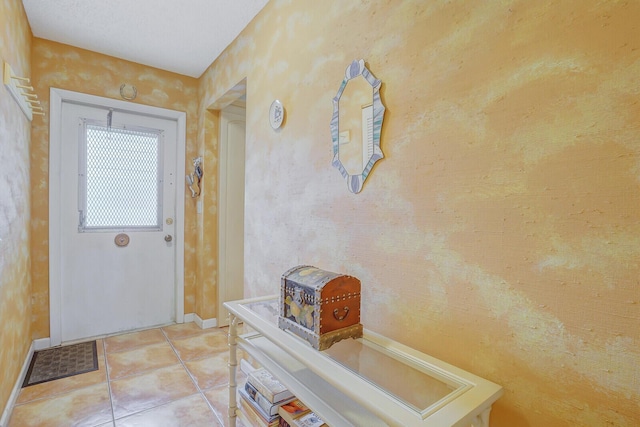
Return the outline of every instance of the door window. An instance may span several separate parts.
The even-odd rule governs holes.
[[[143,128],[118,128],[84,119],[80,141],[78,192],[79,231],[140,230],[156,231],[162,229],[162,202],[163,186],[162,131]]]

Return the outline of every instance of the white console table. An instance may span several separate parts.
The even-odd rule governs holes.
[[[365,329],[363,338],[344,340],[323,351],[314,350],[307,342],[277,326],[278,304],[277,295],[224,303],[230,314],[229,339],[229,425],[236,426],[237,396],[236,391],[237,347],[241,348],[275,376],[329,425],[333,427],[360,426],[442,427],[446,426],[467,427],[488,427],[491,405],[504,393],[501,386]],[[239,337],[238,327],[241,321],[252,330]]]

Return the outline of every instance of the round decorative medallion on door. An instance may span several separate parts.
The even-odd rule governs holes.
[[[115,239],[114,239],[116,246],[122,247],[126,247],[129,243],[130,239],[128,235],[124,233],[119,233],[121,234],[116,235]]]

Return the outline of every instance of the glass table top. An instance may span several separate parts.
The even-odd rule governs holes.
[[[359,339],[346,339],[334,344],[328,349],[321,352],[332,360],[355,373],[367,381],[384,390],[416,411],[423,413],[456,391],[460,391],[468,385],[440,371],[431,365],[401,353],[385,348],[374,341],[368,339],[366,333],[364,337]],[[274,299],[261,301],[249,302],[245,306],[263,319],[277,326],[278,312],[278,300]]]

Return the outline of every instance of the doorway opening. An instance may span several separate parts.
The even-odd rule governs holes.
[[[217,132],[218,144],[218,229],[217,314],[217,325],[220,327],[228,325],[228,311],[222,306],[225,302],[242,299],[244,295],[244,205],[246,122],[246,78],[227,92],[223,97],[210,106],[210,110],[217,110],[219,119]]]

